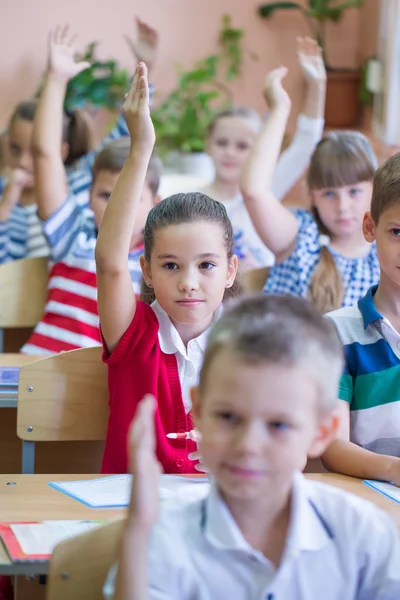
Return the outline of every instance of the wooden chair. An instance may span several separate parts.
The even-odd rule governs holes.
[[[36,326],[43,314],[47,295],[48,279],[48,261],[47,257],[20,259],[0,266],[0,353],[4,348],[4,329],[17,328],[31,328]]]
[[[35,455],[35,442],[105,440],[109,413],[108,402],[107,368],[101,359],[102,347],[96,347],[75,350],[48,357],[22,366],[19,377],[17,415],[17,436],[23,440],[22,457],[22,473],[34,473]]]
[[[262,291],[269,274],[269,267],[264,267],[262,268],[254,269],[243,272],[241,276],[243,281],[244,286],[247,293],[256,293]]]
[[[50,560],[46,600],[103,600],[102,590],[109,570],[117,557],[118,546],[126,519],[121,519],[60,543],[56,547]]]

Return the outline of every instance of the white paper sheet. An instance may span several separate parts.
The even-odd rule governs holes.
[[[95,479],[78,481],[62,482],[50,482],[50,486],[76,499],[93,508],[114,508],[125,507],[129,504],[132,481],[130,475],[118,475],[114,476],[106,477]],[[189,501],[195,500],[206,496],[209,489],[209,482],[207,478],[192,478],[170,475],[162,475],[160,479],[159,495],[161,500],[173,498],[181,499]]]
[[[51,554],[56,545],[64,540],[99,526],[102,523],[96,522],[69,520],[64,521],[45,521],[41,523],[29,524],[13,524],[10,527],[16,537],[21,548],[26,555],[47,555]]]
[[[391,483],[387,483],[379,481],[371,480],[365,480],[365,483],[376,490],[387,496],[391,499],[399,503],[400,503],[400,488]]]

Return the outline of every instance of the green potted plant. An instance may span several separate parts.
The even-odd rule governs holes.
[[[338,3],[334,0],[308,0],[307,6],[294,2],[279,1],[266,3],[259,6],[258,12],[261,17],[269,19],[279,10],[298,10],[303,14],[309,25],[311,34],[321,46],[327,71],[327,94],[325,115],[326,125],[330,127],[348,127],[356,125],[359,118],[360,108],[360,102],[359,89],[362,75],[360,69],[341,69],[331,67],[326,52],[326,25],[327,21],[339,22],[347,10],[361,7],[365,0],[344,0]]]
[[[244,30],[232,28],[230,16],[224,15],[222,22],[222,26],[219,36],[219,51],[196,62],[192,69],[186,70],[177,65],[177,85],[159,105],[151,111],[157,139],[157,146],[162,156],[168,160],[168,155],[179,157],[173,168],[182,172],[205,174],[209,175],[210,162],[204,151],[208,124],[217,111],[233,103],[233,96],[227,84],[241,73],[244,52],[242,45]]]

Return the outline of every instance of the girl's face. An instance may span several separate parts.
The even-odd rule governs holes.
[[[353,185],[333,188],[329,188],[311,191],[312,202],[318,212],[320,219],[332,237],[335,238],[347,237],[357,233],[362,234],[362,224],[365,213],[370,210],[372,191],[372,181],[365,181]]]
[[[240,117],[221,117],[215,124],[207,145],[207,150],[214,163],[216,172],[216,179],[226,183],[239,183],[242,170],[250,150],[253,145],[258,132],[256,125],[250,120]]]
[[[165,226],[155,232],[150,264],[142,257],[141,261],[145,282],[153,288],[158,302],[168,315],[179,331],[184,326],[198,326],[198,334],[207,329],[216,310],[222,301],[226,288],[233,284],[237,269],[237,260],[236,255],[228,260],[221,229],[218,224],[201,221]]]
[[[27,172],[33,177],[33,173],[34,169],[33,165],[32,144],[33,122],[23,119],[15,118],[12,122],[8,133],[9,147],[9,157],[10,167],[13,169],[21,169]]]

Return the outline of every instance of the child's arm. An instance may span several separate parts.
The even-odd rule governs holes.
[[[148,600],[148,554],[151,531],[157,520],[158,512],[158,493],[159,478],[161,469],[156,457],[155,450],[156,445],[154,423],[155,399],[151,396],[146,396],[139,406],[129,434],[129,451],[131,472],[134,474],[130,505],[122,542],[120,549],[114,600]]]
[[[270,108],[270,115],[263,127],[253,147],[243,170],[241,186],[244,199],[255,229],[263,242],[277,257],[290,250],[295,241],[298,230],[298,224],[295,216],[272,195],[271,188],[273,174],[279,154],[291,105],[289,97],[282,86],[282,80],[288,71],[284,68],[278,68],[267,75],[264,93]]]
[[[68,27],[58,28],[49,35],[49,45],[48,68],[35,117],[33,137],[33,145],[38,212],[41,219],[46,220],[60,208],[68,195],[68,187],[64,164],[61,153],[62,147],[63,109],[67,84],[70,79],[89,66],[87,62],[75,63],[75,57],[74,37],[69,32]]]
[[[374,453],[359,446],[349,440],[350,418],[350,414],[349,403],[340,399],[340,419],[341,425],[337,439],[334,440],[322,457],[323,464],[327,470],[363,479],[372,479],[386,481],[391,481],[400,487],[400,458]]]
[[[0,222],[3,223],[7,222],[12,211],[19,201],[24,188],[33,184],[32,177],[30,173],[23,169],[18,168],[10,170],[9,176],[7,177],[2,197],[0,203]]]
[[[309,38],[298,38],[297,45],[298,58],[306,84],[306,92],[303,109],[298,119],[295,135],[289,147],[281,154],[273,177],[272,190],[280,201],[297,182],[308,166],[313,152],[323,134],[326,86],[326,73],[322,56],[321,49],[315,41]]]
[[[128,257],[133,229],[149,162],[155,141],[155,135],[149,109],[149,94],[146,65],[139,63],[123,108],[125,117],[131,135],[131,146],[129,154],[108,203],[101,225],[95,252],[97,272],[99,316],[104,340],[109,352],[113,351],[134,317],[136,308],[136,301],[128,265]]]

